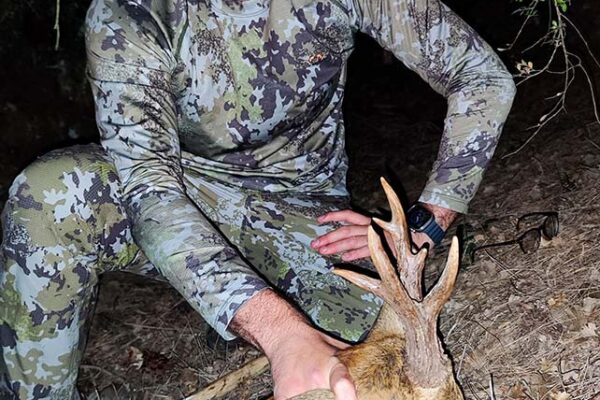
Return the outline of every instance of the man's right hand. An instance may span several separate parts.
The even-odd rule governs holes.
[[[334,392],[336,400],[356,400],[356,392],[347,369],[335,355],[341,349],[349,346],[328,336],[311,327],[307,321],[289,304],[271,290],[266,290],[259,293],[243,305],[238,311],[232,322],[232,330],[261,349],[269,359],[274,383],[274,400],[284,400],[314,389],[329,389]]]
[[[272,352],[269,358],[274,382],[274,400],[287,399],[310,390],[327,388],[334,392],[337,400],[356,400],[355,389],[348,372],[346,368],[335,355],[340,348],[329,342],[325,335],[309,327],[311,331],[305,338],[303,334],[289,336],[279,344],[280,348]]]

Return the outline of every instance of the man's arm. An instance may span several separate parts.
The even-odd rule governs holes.
[[[435,90],[447,98],[448,106],[445,124],[437,159],[419,201],[434,214],[436,221],[443,229],[447,229],[458,213],[465,213],[482,180],[483,174],[495,150],[503,125],[511,106],[516,89],[511,76],[491,47],[480,38],[478,34],[439,0],[347,0],[352,25],[357,29],[372,37],[384,48],[390,51],[409,68],[417,73]],[[326,214],[319,219],[320,223],[339,222],[347,225],[317,239],[311,245],[322,254],[342,254],[342,258],[347,261],[369,256],[365,230],[371,219],[346,209],[341,212]],[[413,240],[417,246],[432,242],[426,234],[413,234]]]
[[[231,329],[239,335],[263,351],[270,361],[274,384],[274,395],[276,400],[286,399],[310,390],[322,388],[331,389],[335,394],[337,400],[355,400],[357,395],[346,367],[335,357],[336,351],[349,346],[316,330],[286,301],[270,290],[265,290],[256,295],[239,309],[232,322]]]
[[[110,0],[96,0],[91,5],[86,21],[86,39],[89,77],[96,106],[96,117],[102,145],[114,162],[121,181],[123,203],[132,226],[133,238],[151,262],[221,336],[228,338],[234,337],[227,328],[238,308],[254,295],[268,286],[241,258],[191,201],[185,193],[178,135],[177,114],[172,77],[177,62],[172,52],[173,38],[166,36],[163,22],[155,19],[161,14],[145,8],[145,3]],[[160,6],[159,2],[152,2],[152,6]]]
[[[492,48],[469,26],[439,0],[347,0],[355,28],[371,36],[429,84],[436,91],[447,99],[448,108],[438,154],[427,183],[420,198],[421,202],[464,213],[478,188],[486,168],[493,155],[504,123],[512,104],[516,89],[512,78]]]

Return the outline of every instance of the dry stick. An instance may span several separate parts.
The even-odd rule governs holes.
[[[600,62],[593,51],[591,49],[588,42],[583,35],[576,25],[565,15],[561,16],[567,21],[576,32],[586,47],[587,51],[588,49],[588,53],[592,58],[593,60],[598,66],[600,69]]]
[[[93,365],[82,364],[79,368],[85,369],[94,370],[105,374],[109,376],[114,379],[118,380],[126,389],[126,390],[130,392],[131,390],[129,384],[128,384],[126,379],[116,374],[101,367],[100,367]]]
[[[258,358],[245,364],[238,369],[228,374],[212,383],[200,391],[184,399],[185,400],[211,400],[223,396],[238,387],[243,380],[259,375],[268,369],[269,363],[265,355]]]
[[[521,26],[512,43],[508,44],[507,47],[503,48],[498,48],[499,51],[505,51],[510,50],[512,49],[523,32],[525,27],[530,19],[534,16],[531,12],[527,14],[525,19]],[[529,7],[527,7],[529,11],[534,10],[537,5],[539,2],[539,0],[535,0]]]

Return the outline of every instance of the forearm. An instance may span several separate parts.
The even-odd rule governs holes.
[[[226,240],[184,195],[160,196],[154,194],[138,201],[134,210],[130,208],[129,214],[132,221],[134,238],[149,259],[174,288],[181,293],[195,310],[222,336],[227,339],[233,338],[229,325],[237,311],[242,305],[259,292],[268,287],[267,283],[259,277],[253,269],[246,264]]]
[[[439,0],[348,0],[357,28],[373,37],[385,48],[391,51],[408,67],[413,70],[448,100],[448,110],[438,156],[420,200],[421,202],[464,213],[476,192],[488,164],[495,150],[505,120],[510,109],[515,92],[515,86],[511,76],[491,47],[470,27]]]
[[[448,97],[448,112],[438,155],[427,183],[419,200],[424,203],[435,205],[461,213],[465,213],[483,178],[484,173],[495,151],[505,121],[511,106],[514,93],[514,85],[510,76],[500,65],[495,63],[490,57],[490,62],[493,66],[476,71],[471,71],[469,84]],[[464,85],[458,76],[456,86]]]
[[[293,337],[315,337],[319,334],[298,311],[285,300],[270,289],[261,291],[241,306],[235,315],[230,326],[230,330],[262,350],[270,360],[279,353],[285,341]]]
[[[288,303],[271,290],[264,290],[247,301],[237,312],[230,326],[233,331],[261,349],[269,359],[274,385],[274,396],[276,400],[287,399],[314,389],[329,389],[333,391],[336,399],[356,400],[356,393],[347,369],[335,356],[337,351],[349,346],[316,330]]]

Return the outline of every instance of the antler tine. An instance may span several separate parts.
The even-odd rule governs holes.
[[[425,307],[429,316],[437,319],[444,305],[448,300],[451,294],[456,281],[459,267],[459,247],[458,238],[454,235],[451,245],[447,261],[441,276],[438,281],[425,298]]]
[[[422,279],[422,274],[425,266],[425,262],[428,252],[426,248],[422,248],[415,256],[411,250],[411,246],[410,232],[408,228],[404,211],[398,197],[392,188],[383,177],[381,182],[389,202],[392,214],[392,222],[387,222],[374,218],[373,220],[387,232],[391,235],[394,243],[395,256],[397,257],[398,268],[401,280],[412,298],[418,301],[423,300]]]
[[[377,296],[383,298],[385,297],[384,289],[382,288],[382,284],[380,280],[373,278],[363,274],[348,270],[344,269],[335,268],[331,271],[335,274],[351,282],[357,286],[376,295]]]
[[[409,315],[414,315],[415,311],[413,301],[406,290],[404,286],[396,274],[395,270],[386,253],[379,236],[371,226],[368,230],[368,243],[373,263],[381,278],[382,293],[380,297],[390,305],[394,305],[395,309]]]
[[[392,214],[392,219],[390,223],[385,222],[380,220],[375,222],[392,235],[396,249],[396,254],[405,254],[410,253],[411,245],[410,235],[406,221],[406,218],[402,206],[398,197],[387,181],[383,177],[379,179],[385,192]]]

